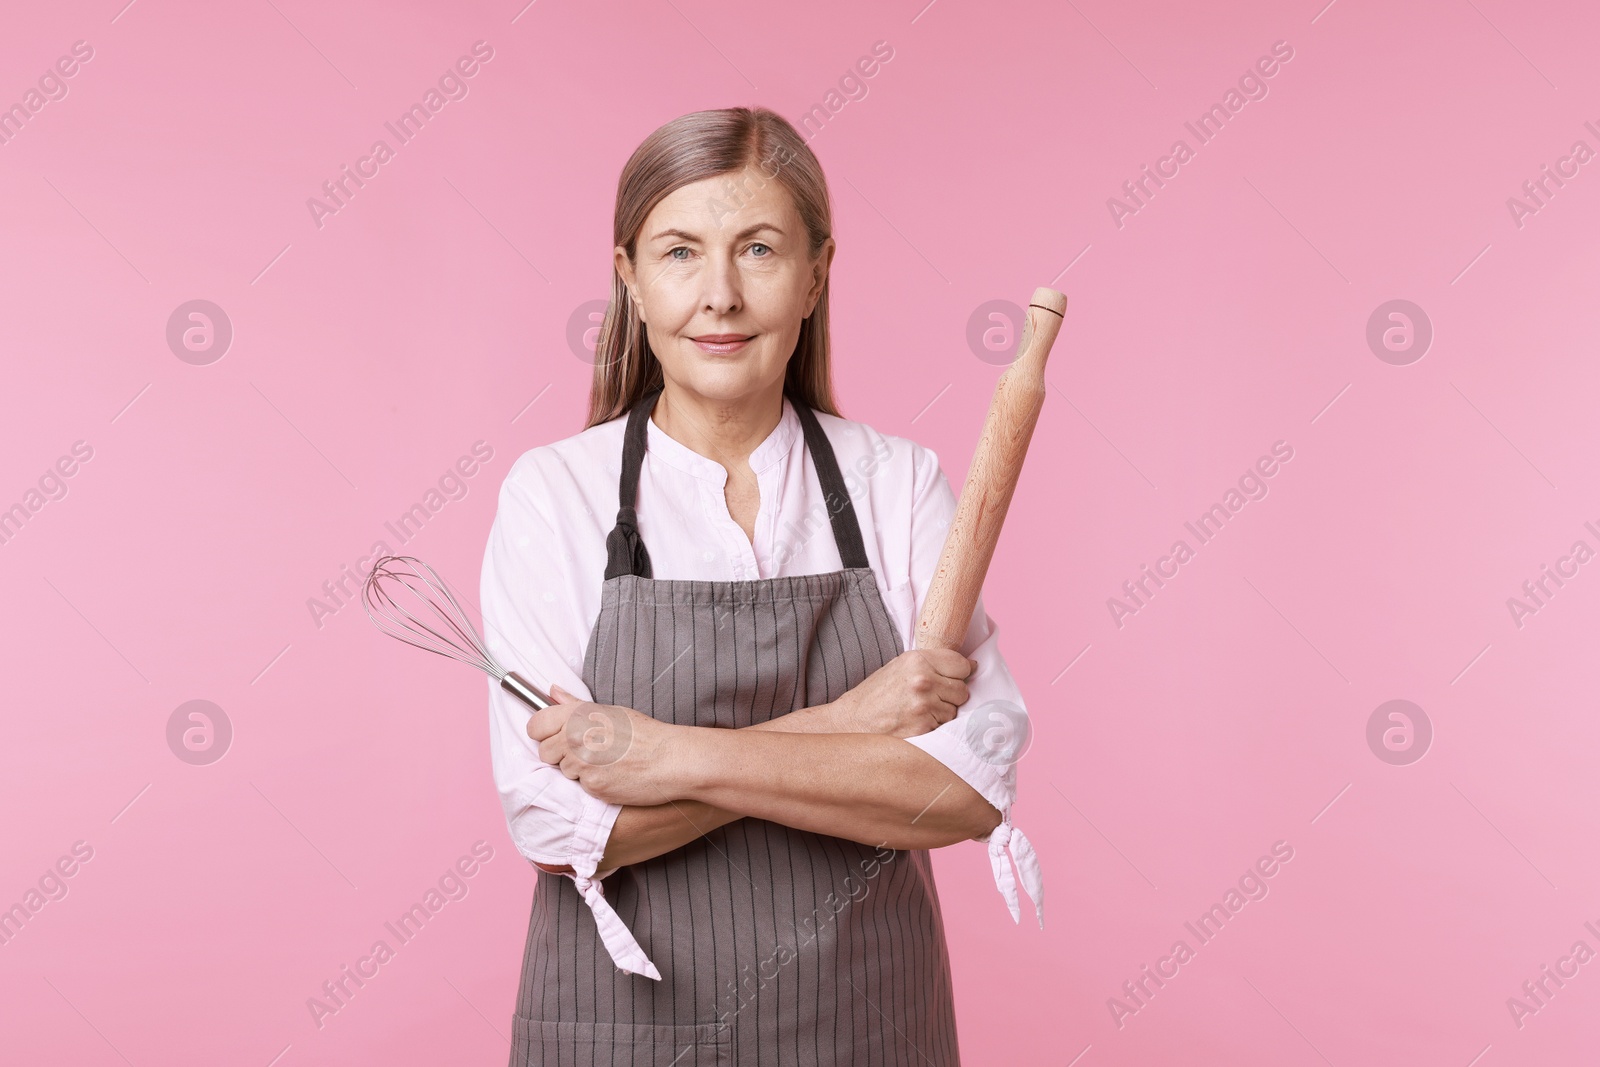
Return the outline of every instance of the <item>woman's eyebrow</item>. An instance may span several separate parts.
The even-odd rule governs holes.
[[[733,239],[737,241],[753,235],[763,230],[770,230],[779,235],[783,236],[783,231],[778,227],[769,223],[757,223],[735,234]],[[668,237],[675,237],[681,239],[693,241],[701,241],[700,236],[675,228],[670,228],[658,232],[651,237],[650,241],[656,241]]]

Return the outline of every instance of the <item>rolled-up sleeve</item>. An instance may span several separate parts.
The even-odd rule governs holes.
[[[960,651],[979,664],[967,681],[969,696],[954,718],[931,731],[905,739],[946,765],[1001,813],[1001,823],[985,839],[996,883],[1015,921],[1020,921],[1020,909],[1011,864],[1013,860],[1042,927],[1042,875],[1035,852],[1023,832],[1012,824],[1011,809],[1017,794],[1017,764],[1029,745],[1031,727],[1024,698],[1000,652],[998,625],[988,615],[979,595]],[[914,485],[911,518],[910,582],[912,631],[935,572],[958,501],[934,453],[919,445],[914,451]]]
[[[561,531],[548,518],[548,492],[532,452],[520,458],[503,482],[484,557],[480,591],[485,643],[498,662],[548,693],[552,683],[585,700],[591,695],[579,672],[585,643],[584,621],[575,617],[577,571]],[[545,870],[570,877],[589,904],[609,953],[622,970],[661,977],[605,898],[600,882],[617,868],[597,870],[622,806],[596,799],[554,765],[544,761],[525,729],[532,710],[489,678],[490,743],[492,770],[512,841],[525,858]]]

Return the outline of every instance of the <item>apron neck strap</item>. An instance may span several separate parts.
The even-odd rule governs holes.
[[[786,382],[785,393],[801,421],[809,451],[821,485],[842,564],[846,568],[868,568],[869,564],[858,519],[851,496],[844,484],[831,443],[812,409],[789,389]]]
[[[619,490],[619,511],[616,525],[607,537],[607,579],[626,574],[652,578],[650,557],[637,528],[636,504],[639,477],[648,442],[647,421],[664,386],[657,386],[645,393],[630,411],[625,431]],[[811,408],[795,395],[786,382],[784,392],[801,422],[806,442],[822,488],[841,561],[845,568],[865,568],[869,565],[857,516],[830,442]]]

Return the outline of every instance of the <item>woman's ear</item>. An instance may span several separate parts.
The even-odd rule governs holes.
[[[643,303],[637,287],[637,278],[635,268],[626,251],[622,246],[615,246],[614,251],[614,268],[626,289],[640,322],[645,323]]]
[[[809,318],[814,311],[826,281],[831,262],[837,247],[834,238],[828,237],[812,264],[812,283],[808,296],[808,306],[803,319]]]

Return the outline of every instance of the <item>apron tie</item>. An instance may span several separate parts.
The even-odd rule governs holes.
[[[652,576],[650,558],[638,529],[635,508],[631,506],[622,506],[619,511],[616,525],[607,536],[606,543],[608,558],[606,573],[607,577],[623,574],[639,575],[647,578]]]
[[[648,444],[648,418],[663,387],[658,386],[648,391],[635,402],[628,416],[619,481],[619,510],[616,524],[606,537],[607,557],[606,580],[626,574],[653,578],[649,554],[638,530],[636,510],[639,478]]]
[[[988,852],[995,879],[1015,922],[1020,923],[1020,906],[1011,861],[1015,861],[1023,886],[1032,902],[1040,927],[1043,928],[1042,905],[1042,873],[1033,847],[1021,830],[1011,825],[1009,809],[988,839]],[[1008,845],[1012,850],[1008,859]]]
[[[606,899],[600,883],[592,877],[574,873],[571,877],[593,913],[601,939],[612,959],[623,972],[631,974],[643,974],[658,981],[662,979],[661,973],[646,956],[642,948]]]

